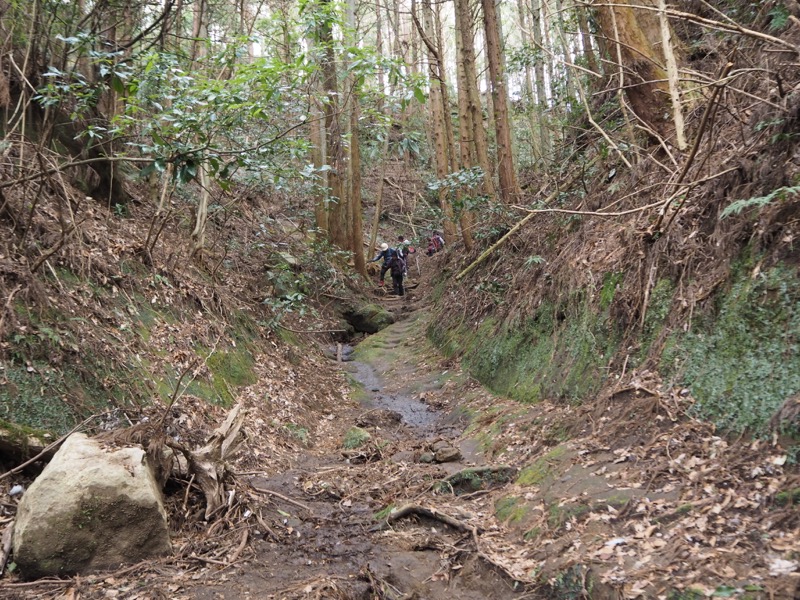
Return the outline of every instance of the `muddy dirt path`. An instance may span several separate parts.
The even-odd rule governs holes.
[[[343,353],[348,360],[334,365],[340,376],[321,368],[317,388],[347,387],[349,400],[316,403],[315,386],[303,386],[309,422],[303,427],[281,416],[279,403],[264,413],[277,420],[267,429],[257,409],[250,430],[268,432],[237,465],[235,517],[205,523],[200,519],[175,524],[174,556],[114,573],[63,580],[0,584],[1,598],[165,600],[265,598],[284,599],[418,600],[523,598],[616,600],[622,598],[681,600],[716,596],[754,600],[799,599],[800,516],[794,500],[800,477],[776,442],[725,440],[709,425],[685,416],[692,399],[643,372],[583,406],[544,401],[531,406],[494,396],[462,371],[457,361],[442,357],[425,338],[427,310],[406,311],[402,320]],[[176,518],[193,502],[183,485],[170,494]]]
[[[796,489],[796,470],[779,468],[786,459],[779,448],[759,448],[759,443],[727,442],[708,425],[680,415],[691,405],[678,389],[661,389],[659,380],[637,379],[578,409],[566,403],[521,404],[494,396],[431,347],[424,335],[428,313],[421,310],[362,342],[343,367],[351,380],[352,396],[360,405],[332,416],[328,440],[298,456],[292,468],[273,477],[254,478],[254,486],[280,493],[264,522],[268,533],[254,545],[256,555],[235,578],[203,588],[202,598],[270,597],[275,598],[441,599],[570,598],[695,598],[699,595],[766,599],[800,597],[796,579],[800,549],[800,522],[796,509],[780,499],[779,490]],[[367,441],[344,448],[353,438]],[[774,501],[762,491],[775,490]]]
[[[440,361],[424,338],[424,314],[414,313],[369,339],[352,353],[346,347],[341,368],[348,374],[359,409],[328,416],[335,425],[330,441],[297,456],[293,468],[271,477],[255,476],[250,483],[270,496],[274,509],[263,511],[253,547],[257,557],[227,576],[223,573],[190,590],[195,598],[426,598],[500,599],[518,597],[522,588],[476,553],[470,528],[451,527],[438,519],[417,515],[387,525],[385,518],[395,506],[435,507],[435,483],[468,467],[482,464],[482,458],[472,442],[457,443],[466,422],[447,408],[452,401],[441,392],[453,381],[453,374],[440,367]],[[368,434],[370,438],[359,445],[353,441]],[[431,403],[432,395],[437,395],[438,405]]]

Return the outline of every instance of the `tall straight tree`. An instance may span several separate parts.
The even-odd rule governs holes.
[[[483,11],[487,58],[491,80],[491,90],[493,103],[496,139],[499,183],[501,200],[510,205],[520,193],[514,165],[508,105],[508,97],[502,58],[499,30],[499,17],[496,8],[495,0],[481,0]]]
[[[466,74],[463,58],[464,54],[463,43],[463,25],[461,21],[461,16],[456,5],[455,18],[455,36],[458,95],[459,130],[459,161],[462,169],[468,169],[476,166],[477,162],[475,148],[472,142],[473,133],[472,116],[469,109],[469,96],[467,91]],[[474,215],[466,206],[462,206],[459,218],[463,241],[467,250],[472,249],[473,241],[471,230],[474,222]]]
[[[472,136],[472,141],[477,162],[484,174],[483,185],[484,193],[491,202],[495,200],[496,192],[492,175],[493,171],[489,159],[487,134],[484,126],[482,105],[478,85],[474,37],[475,25],[469,0],[455,0],[455,4],[457,20],[456,33],[460,42],[460,49],[458,53],[458,62],[464,69],[464,80],[463,84],[466,97]],[[459,95],[461,95],[461,83],[459,83]]]
[[[550,65],[552,61],[545,61],[540,58],[534,64],[538,115],[539,119],[542,153],[545,162],[549,162],[551,142],[550,132],[545,121],[545,114],[548,104],[545,81],[545,62]],[[543,46],[542,25],[542,14],[540,0],[531,0],[531,15],[530,40],[541,56]]]
[[[206,0],[196,0],[193,6],[192,42],[191,51],[191,58],[193,63],[206,54],[206,49],[205,42],[208,37],[208,28],[207,17],[208,8]]]
[[[648,126],[665,138],[674,132],[672,120],[668,117],[672,111],[670,104],[671,95],[668,75],[663,65],[664,57],[657,49],[663,39],[670,40],[669,30],[665,35],[658,17],[658,0],[618,0],[614,3],[598,3],[596,14],[601,33],[616,46],[615,56],[620,60],[619,70],[629,74],[626,78],[625,93],[635,114]]]
[[[441,90],[441,97],[446,146],[451,174],[457,172],[459,168],[459,156],[456,151],[455,138],[452,119],[450,113],[449,87],[447,83],[442,57],[445,56],[444,42],[441,23],[440,7],[438,3],[435,10],[435,33],[436,55],[438,59],[439,82]],[[473,243],[469,233],[469,227],[464,228],[465,220],[459,219],[462,229],[462,238],[469,249]],[[455,191],[457,203],[462,197],[463,191],[459,187]],[[456,232],[455,222],[453,222],[452,231],[454,236]],[[454,212],[450,205],[451,221],[454,217]]]
[[[573,1],[574,8],[578,26],[578,30],[580,34],[583,57],[587,67],[592,71],[598,73],[598,66],[592,46],[592,37],[589,28],[589,24],[587,16],[588,8],[584,5]]]
[[[571,102],[575,102],[577,98],[576,88],[573,79],[572,69],[566,65],[566,63],[573,64],[571,46],[567,38],[564,14],[564,7],[561,0],[555,0],[556,15],[555,24],[559,43],[563,57],[564,66],[560,70],[563,72],[567,98]]]
[[[326,157],[328,169],[328,240],[343,250],[351,250],[350,211],[344,179],[346,171],[339,114],[339,98],[335,52],[332,30],[336,15],[334,2],[330,0],[321,0],[317,7],[320,12],[318,19],[317,38],[322,53],[321,68],[323,76],[323,87],[326,94],[324,108],[326,136]]]
[[[350,243],[354,256],[354,265],[357,272],[366,276],[366,267],[364,251],[361,185],[361,166],[359,132],[360,107],[358,79],[351,71],[347,77],[348,87],[349,128],[348,126],[349,149],[348,176],[348,193],[350,212],[348,220]],[[356,29],[355,8],[355,0],[347,0],[346,10],[348,31],[356,40],[359,36]]]
[[[446,94],[447,90],[444,81],[444,71],[440,56],[435,43],[435,32],[433,12],[430,0],[423,0],[422,8],[424,23],[424,28],[414,11],[416,3],[412,0],[412,15],[422,40],[427,49],[430,74],[430,98],[429,102],[433,126],[432,133],[435,156],[436,174],[440,180],[445,178],[450,172],[450,166],[447,143],[447,133],[445,119],[449,119],[449,107],[445,105]],[[442,186],[439,191],[439,200],[444,218],[443,228],[446,239],[453,240],[457,236],[457,232],[452,207],[449,201],[446,188]]]
[[[310,101],[311,115],[309,138],[311,145],[311,160],[319,178],[319,185],[314,195],[314,210],[317,233],[317,238],[327,238],[329,215],[327,208],[328,171],[323,168],[326,164],[326,134],[324,106],[320,99],[322,88],[322,83],[318,78],[312,88]],[[307,42],[310,56],[314,56],[317,47],[314,35],[308,35]]]
[[[375,200],[375,207],[370,232],[368,248],[370,252],[376,248],[379,225],[383,202],[384,183],[388,159],[389,143],[391,124],[390,110],[385,100],[386,87],[385,75],[382,61],[383,55],[383,33],[381,0],[375,0],[376,30],[376,50],[379,60],[377,75],[379,92],[378,101],[378,110],[383,114],[385,129],[381,154],[382,162]],[[387,6],[387,19],[391,27],[391,18],[388,14]]]
[[[524,78],[523,82],[525,95],[525,111],[528,118],[532,163],[536,163],[542,159],[542,148],[538,122],[535,98],[533,86],[533,75],[531,61],[526,61],[524,67]],[[524,0],[518,0],[517,5],[520,29],[523,33],[523,42],[526,41],[527,33],[530,29],[527,23],[527,8]]]

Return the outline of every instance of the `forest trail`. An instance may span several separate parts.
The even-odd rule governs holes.
[[[383,600],[496,599],[517,598],[617,600],[621,598],[693,599],[703,596],[796,599],[795,563],[781,557],[800,550],[794,498],[778,492],[796,485],[779,467],[786,458],[760,441],[724,440],[711,426],[684,416],[690,401],[679,391],[661,391],[660,382],[644,372],[625,388],[615,388],[580,408],[561,401],[524,404],[494,395],[469,376],[457,359],[444,357],[425,336],[433,315],[415,291],[407,298],[381,300],[400,318],[393,325],[342,351],[343,361],[333,365],[348,381],[349,401],[320,407],[314,430],[285,430],[303,443],[282,444],[279,436],[261,441],[236,474],[236,497],[249,499],[237,523],[216,521],[174,540],[175,557],[102,575],[0,586],[12,598],[230,600],[243,598]],[[320,369],[319,386],[340,385],[341,379]],[[181,486],[170,501],[185,504],[188,495]],[[775,494],[776,502],[764,502],[764,494]]]
[[[228,575],[213,566],[178,598],[219,598],[496,599],[515,598],[687,598],[725,594],[751,598],[795,598],[797,585],[780,556],[799,544],[792,505],[765,506],[758,494],[790,484],[775,465],[779,459],[757,443],[729,443],[715,434],[712,426],[682,417],[684,397],[656,392],[659,383],[644,376],[625,389],[616,389],[584,408],[550,402],[528,405],[494,396],[463,371],[457,360],[444,358],[425,337],[431,313],[412,296],[383,302],[404,317],[352,350],[345,347],[341,366],[350,381],[352,405],[326,417],[329,427],[318,430],[318,441],[297,457],[290,469],[268,476],[255,476],[250,483],[267,498],[252,545],[254,554]]]
[[[473,441],[460,439],[466,422],[446,409],[454,400],[449,393],[460,374],[441,369],[438,358],[424,337],[425,310],[413,312],[352,350],[345,347],[342,368],[348,375],[359,407],[338,415],[327,439],[299,456],[291,469],[271,477],[255,476],[249,483],[270,495],[275,510],[262,512],[257,540],[252,544],[257,556],[226,577],[212,577],[190,590],[192,598],[453,598],[474,599],[518,597],[522,587],[476,554],[472,535],[434,519],[414,517],[386,525],[387,507],[410,503],[436,510],[435,483],[463,469],[484,462]],[[360,445],[348,438],[366,431],[371,438]],[[456,513],[452,516],[468,526],[469,515]]]

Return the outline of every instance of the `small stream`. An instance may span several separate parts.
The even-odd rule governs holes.
[[[348,365],[347,371],[361,384],[370,395],[369,408],[386,409],[396,412],[401,416],[403,422],[421,433],[432,431],[439,415],[424,403],[413,397],[406,395],[387,394],[382,392],[384,385],[380,377],[371,365],[356,361],[351,361]]]
[[[367,363],[353,360],[354,347],[348,344],[343,344],[341,350],[341,358],[343,362],[343,367],[357,381],[362,385],[369,397],[364,407],[371,409],[386,409],[399,414],[402,422],[416,430],[418,434],[424,434],[432,432],[437,421],[441,415],[432,409],[428,405],[411,395],[401,392],[389,393],[385,392],[386,383],[373,366]],[[330,346],[325,353],[331,358],[337,360],[337,346]]]

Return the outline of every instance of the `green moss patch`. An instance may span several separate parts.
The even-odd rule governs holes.
[[[796,505],[800,504],[800,487],[778,492],[775,496],[775,503],[779,506]]]
[[[352,427],[347,432],[342,443],[343,448],[350,450],[359,448],[368,443],[371,439],[371,434],[367,431],[358,427]]]
[[[510,496],[499,499],[495,504],[495,517],[500,521],[512,525],[519,523],[527,516],[530,510],[522,498],[514,496]]]
[[[0,417],[3,421],[57,434],[65,433],[89,415],[105,411],[116,405],[129,405],[137,395],[136,386],[142,384],[135,378],[131,381],[113,381],[113,366],[103,362],[87,352],[83,356],[82,370],[67,365],[54,370],[48,363],[37,361],[18,362],[14,361],[4,363],[3,382],[0,386]],[[129,371],[122,371],[122,375],[130,375]]]
[[[697,401],[693,409],[696,416],[712,421],[722,428],[739,431],[765,432],[768,422],[788,397],[800,389],[800,282],[794,269],[779,266],[754,276],[749,262],[743,262],[735,272],[730,287],[717,296],[715,310],[694,324],[692,333],[674,338],[663,358],[662,369],[673,372],[692,392]]]
[[[538,486],[555,472],[554,464],[560,461],[566,455],[566,448],[563,446],[558,446],[543,456],[538,459],[532,464],[526,468],[522,469],[517,480],[517,484],[524,486]]]
[[[528,318],[519,322],[503,323],[488,317],[473,331],[451,327],[442,320],[434,321],[428,331],[429,338],[447,355],[462,350],[465,365],[472,374],[495,393],[528,403],[535,403],[547,398],[579,402],[599,390],[607,376],[607,365],[618,346],[621,334],[610,320],[608,306],[601,310],[592,305],[590,297],[583,293],[575,293],[564,301],[557,303],[545,302]],[[611,276],[606,295],[617,289],[618,277]]]
[[[367,405],[371,398],[370,394],[366,390],[365,386],[361,382],[356,380],[352,375],[346,373],[346,379],[349,385],[350,391],[350,398],[362,405]]]

